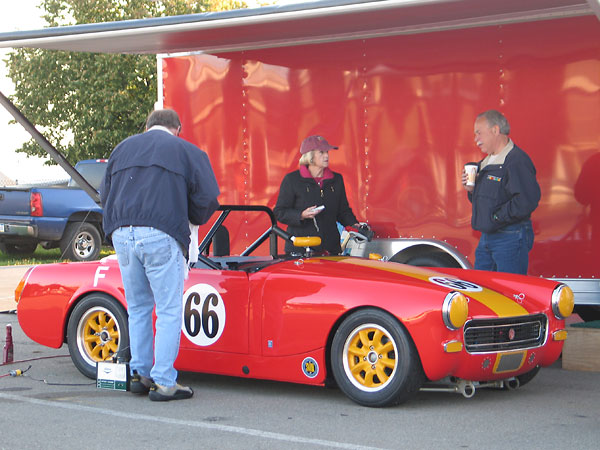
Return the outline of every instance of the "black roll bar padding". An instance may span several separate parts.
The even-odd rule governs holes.
[[[218,218],[207,233],[202,241],[199,245],[199,253],[208,255],[210,244],[217,230],[222,224],[232,209],[225,209],[224,206],[226,205],[221,205],[218,210],[222,211]]]
[[[273,225],[272,227],[272,231],[283,239],[287,241],[291,241],[293,240],[291,235],[277,226],[278,225]]]
[[[90,196],[95,203],[101,206],[100,196],[97,190],[87,182],[87,180],[74,168],[62,154],[53,146],[48,141],[24,115],[20,111],[1,91],[0,93],[0,102],[5,108],[15,119],[49,155],[58,165],[62,167],[73,180]]]

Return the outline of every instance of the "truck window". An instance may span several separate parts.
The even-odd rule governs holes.
[[[106,168],[106,162],[94,162],[92,163],[83,163],[76,166],[77,171],[97,190],[98,190],[102,181]],[[70,187],[79,187],[77,183],[72,179],[70,179],[68,185]]]

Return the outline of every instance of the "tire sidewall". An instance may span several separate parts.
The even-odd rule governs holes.
[[[67,339],[70,356],[74,364],[81,373],[89,378],[96,379],[96,364],[91,365],[88,360],[82,353],[84,350],[79,347],[77,335],[78,329],[81,322],[91,309],[102,308],[108,311],[115,320],[119,331],[119,341],[118,352],[127,359],[128,351],[124,354],[120,352],[127,351],[129,346],[128,317],[125,308],[115,299],[105,294],[96,293],[87,296],[79,301],[73,310],[69,318],[67,329]]]
[[[408,333],[396,319],[384,311],[373,309],[366,309],[354,313],[344,320],[334,335],[331,348],[331,365],[333,374],[338,386],[350,399],[364,406],[387,406],[401,403],[414,395],[418,390],[422,382],[420,366],[416,349]],[[369,392],[357,388],[349,378],[344,368],[344,359],[348,356],[343,353],[345,345],[351,333],[358,327],[367,324],[375,324],[385,329],[386,333],[394,342],[397,348],[395,373],[387,385],[378,390]]]

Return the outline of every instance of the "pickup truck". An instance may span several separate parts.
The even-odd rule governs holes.
[[[98,258],[103,240],[102,223],[102,208],[71,179],[66,184],[43,187],[29,185],[4,187],[0,187],[0,251],[16,255],[31,255],[39,244],[46,249],[60,247],[63,258],[75,261],[90,261]],[[76,164],[75,168],[97,191],[105,172],[107,160],[84,160]]]

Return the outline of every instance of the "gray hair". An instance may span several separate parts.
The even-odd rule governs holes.
[[[306,153],[302,154],[299,160],[299,165],[303,165],[307,166],[311,164],[312,163],[315,151],[314,150]]]
[[[181,127],[181,122],[178,115],[174,110],[170,109],[162,109],[153,111],[148,117],[146,123],[146,129],[150,129],[152,127],[157,125],[176,130]]]
[[[503,114],[496,110],[488,110],[478,115],[476,119],[484,118],[486,119],[490,128],[497,125],[501,134],[505,135],[509,135],[510,131],[510,126],[507,120]]]

